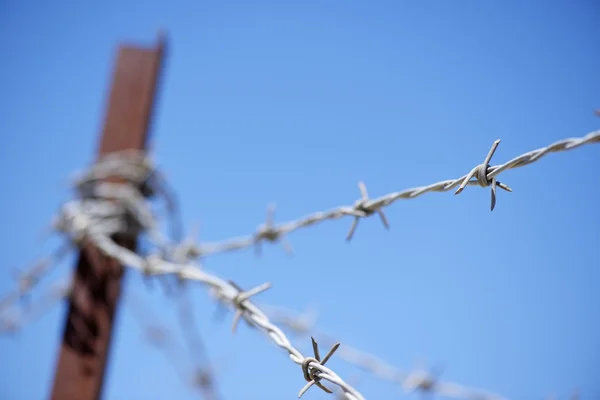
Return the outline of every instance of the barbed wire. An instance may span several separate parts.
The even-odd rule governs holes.
[[[540,160],[544,156],[551,153],[571,150],[584,145],[600,142],[600,129],[578,138],[569,138],[555,142],[545,147],[530,151],[514,158],[501,165],[492,166],[488,165],[500,141],[499,139],[494,142],[483,163],[476,166],[467,174],[455,179],[446,180],[424,186],[417,187],[387,194],[370,200],[364,182],[359,182],[361,198],[352,205],[342,206],[325,211],[312,213],[296,220],[274,225],[274,206],[269,206],[265,224],[259,225],[256,231],[249,235],[221,241],[201,243],[190,249],[190,253],[198,257],[240,250],[253,246],[259,246],[262,241],[275,242],[284,240],[286,235],[302,228],[309,227],[328,220],[335,220],[349,216],[353,217],[353,222],[346,237],[347,241],[351,240],[361,218],[365,218],[377,213],[386,229],[390,227],[382,209],[400,200],[413,199],[430,192],[446,192],[458,187],[454,194],[460,194],[467,185],[478,185],[482,187],[491,187],[491,211],[496,207],[496,186],[506,191],[513,191],[505,184],[500,182],[496,179],[499,174],[509,169],[519,168]],[[286,242],[282,242],[286,247],[287,252],[291,252],[291,246]]]
[[[274,222],[274,207],[268,209],[266,222],[249,236],[211,243],[197,244],[189,240],[172,243],[159,232],[156,216],[151,211],[146,201],[148,195],[167,192],[160,188],[165,182],[147,159],[135,152],[114,153],[97,161],[90,170],[75,182],[77,198],[65,204],[52,225],[54,229],[66,235],[70,245],[82,246],[86,242],[91,243],[108,256],[118,260],[122,265],[138,270],[148,277],[175,276],[180,281],[195,281],[206,285],[210,293],[222,303],[236,311],[233,327],[234,332],[239,320],[243,319],[249,326],[260,330],[279,347],[287,352],[291,360],[301,367],[306,384],[299,396],[313,385],[330,392],[320,381],[326,380],[340,387],[348,400],[365,399],[360,393],[324,364],[340,346],[336,343],[325,358],[321,359],[316,341],[312,338],[314,357],[305,357],[294,347],[286,336],[250,298],[269,288],[269,282],[245,292],[234,283],[207,272],[197,264],[191,263],[194,258],[256,246],[258,252],[261,242],[284,242],[286,235],[296,230],[329,220],[352,216],[353,221],[346,239],[351,240],[360,220],[377,213],[385,227],[390,228],[382,209],[401,199],[412,199],[428,192],[445,192],[458,187],[454,194],[459,194],[467,185],[491,186],[491,210],[496,206],[496,186],[511,192],[509,187],[495,179],[501,172],[533,163],[549,153],[569,150],[588,144],[600,142],[600,131],[594,131],[583,137],[565,139],[521,155],[501,165],[493,166],[488,165],[500,141],[495,141],[483,162],[462,177],[392,193],[370,200],[365,184],[359,181],[361,198],[351,206],[343,206],[327,211],[314,213],[296,220],[277,225]],[[413,387],[425,390],[440,384],[431,380],[428,374],[406,376],[383,366],[373,367],[372,359],[355,355],[354,362],[375,368],[379,376],[403,376],[404,382],[412,382]],[[154,247],[154,251],[147,255],[138,254],[116,244],[111,238],[116,233],[123,235],[146,234]],[[29,279],[28,283],[0,303],[0,311],[32,289],[38,279]],[[344,346],[341,352],[347,358],[352,358],[352,350]],[[118,182],[105,182],[104,177],[120,177]],[[447,386],[447,394],[453,391]],[[288,243],[287,250],[292,251]]]
[[[354,348],[346,344],[338,352],[338,357],[346,362],[372,374],[378,378],[399,384],[406,391],[419,391],[425,393],[436,394],[450,398],[466,400],[506,400],[506,398],[482,389],[475,389],[447,381],[440,381],[436,375],[423,369],[416,369],[410,372],[400,369],[369,353]],[[275,323],[286,327],[299,336],[318,335],[320,339],[326,343],[334,343],[338,342],[332,336],[316,328],[316,314],[310,310],[302,314],[295,313],[284,307],[261,304],[261,306]]]

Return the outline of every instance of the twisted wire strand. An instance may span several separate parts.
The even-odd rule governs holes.
[[[457,195],[466,185],[492,186],[492,210],[495,203],[495,186],[511,191],[508,187],[496,181],[496,177],[503,171],[529,165],[550,153],[570,150],[588,144],[600,142],[600,131],[594,131],[583,137],[565,139],[518,156],[501,165],[492,166],[488,164],[499,141],[495,142],[485,161],[460,178],[442,181],[429,185],[392,193],[370,200],[363,183],[359,183],[362,197],[352,205],[314,213],[296,220],[276,225],[272,222],[272,213],[267,215],[267,222],[259,227],[252,235],[216,242],[192,245],[188,242],[177,244],[168,243],[158,231],[155,218],[146,205],[143,193],[152,185],[153,167],[141,154],[114,154],[99,160],[90,171],[75,183],[81,199],[71,201],[64,206],[58,219],[53,225],[54,229],[67,234],[70,241],[78,245],[88,240],[107,255],[116,259],[123,265],[136,269],[147,275],[163,275],[174,274],[181,279],[197,281],[208,286],[210,291],[222,301],[237,309],[237,318],[243,318],[250,326],[258,328],[278,346],[286,351],[293,362],[302,366],[306,380],[310,377],[318,386],[318,380],[327,380],[339,386],[347,398],[353,400],[365,398],[330,369],[311,357],[305,357],[293,346],[285,335],[267,316],[262,310],[248,300],[250,296],[264,290],[264,286],[244,293],[234,284],[206,272],[190,262],[174,262],[164,257],[185,245],[184,253],[189,257],[198,257],[241,249],[259,244],[264,241],[277,242],[293,231],[325,221],[352,215],[354,221],[347,240],[351,238],[359,219],[378,213],[387,229],[387,221],[381,209],[401,199],[412,199],[428,192],[446,192],[458,186]],[[116,233],[136,234],[140,232],[148,233],[151,241],[158,247],[158,254],[142,256],[117,245],[110,237]],[[28,284],[21,288],[17,296],[13,295],[1,303],[4,308],[33,288],[34,284]],[[99,181],[115,175],[125,179],[125,183],[117,185]],[[379,375],[397,375],[395,370],[380,368]],[[340,354],[352,354],[352,350],[345,349]]]
[[[339,358],[381,379],[397,383],[407,391],[413,390],[436,394],[450,398],[465,400],[506,400],[505,398],[497,394],[481,389],[475,389],[447,381],[440,381],[430,373],[422,370],[405,371],[367,352],[356,349],[346,344],[337,354]],[[309,318],[282,307],[276,306],[270,306],[262,304],[261,306],[275,323],[286,327],[299,336],[306,336],[310,333],[316,334],[326,343],[332,344],[337,341],[331,336],[315,327],[315,317]]]
[[[302,228],[312,226],[327,220],[335,220],[346,216],[359,217],[365,217],[374,212],[392,204],[401,199],[413,199],[430,192],[447,192],[459,186],[468,178],[466,185],[482,185],[478,179],[471,180],[472,175],[466,174],[458,178],[442,181],[425,186],[406,189],[402,191],[390,193],[374,199],[363,199],[354,205],[342,206],[325,211],[315,212],[295,220],[276,225],[262,224],[253,234],[215,242],[207,242],[198,244],[195,253],[202,256],[239,250],[255,245],[260,240],[276,241],[285,235]],[[494,166],[488,166],[486,174],[488,184],[501,173],[509,169],[521,168],[539,160],[548,154],[571,150],[586,145],[600,142],[600,129],[578,138],[569,138],[555,142],[545,147],[530,151],[514,158],[503,164]],[[264,235],[267,231],[271,236]]]
[[[182,279],[194,281],[205,284],[218,293],[218,297],[233,305],[240,292],[235,286],[215,275],[210,274],[191,264],[178,264],[169,262],[157,256],[149,259],[145,259],[138,255],[116,244],[110,239],[104,235],[94,234],[92,241],[97,247],[107,255],[116,259],[124,265],[152,275],[175,274]],[[282,330],[272,323],[265,313],[248,300],[244,300],[242,310],[244,319],[253,326],[258,328],[264,333],[279,347],[285,350],[294,364],[301,365],[306,358],[291,343]],[[308,366],[315,371],[317,377],[337,385],[342,389],[349,400],[364,400],[363,396],[355,389],[349,385],[332,370],[318,363],[312,362]]]
[[[186,246],[179,248],[192,258],[239,250],[252,246],[263,240],[275,241],[296,230],[318,224],[324,221],[339,219],[346,216],[357,216],[357,210],[356,206],[343,206],[326,211],[316,212],[292,221],[273,226],[268,224],[260,226],[255,233],[244,237],[239,237],[216,242],[208,242],[196,244],[186,239]],[[159,183],[164,183],[164,179],[161,175],[152,173],[154,165],[141,153],[134,150],[109,154],[101,158],[86,171],[75,178],[75,186],[80,194],[84,194],[89,184],[111,176],[118,175],[130,182],[137,185],[153,176],[159,177]],[[600,142],[600,131],[594,131],[582,137],[560,140],[549,145],[520,155],[503,164],[487,168],[487,180],[493,179],[504,171],[525,166],[539,160],[549,153],[571,150],[584,145]],[[428,185],[391,193],[375,199],[365,201],[360,205],[368,210],[374,210],[388,206],[401,199],[412,199],[429,192],[446,192],[460,185],[470,174],[466,174],[459,178],[442,181]],[[43,261],[40,265],[34,267],[22,277],[30,277],[21,281],[20,287],[0,300],[0,312],[29,292],[47,269],[48,261]],[[145,227],[155,237],[160,237],[160,233],[148,225],[153,223],[145,210],[138,212],[143,213],[147,222]],[[69,223],[68,219],[53,222],[54,229],[63,230],[59,223]],[[98,190],[114,191],[116,189],[109,184]],[[479,185],[478,180],[469,180],[466,185]],[[166,202],[173,204],[172,195]],[[158,189],[159,192],[167,192],[167,189]],[[366,214],[358,212],[358,217]]]

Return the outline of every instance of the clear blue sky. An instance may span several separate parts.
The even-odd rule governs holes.
[[[357,200],[357,181],[364,180],[372,196],[461,176],[482,160],[495,139],[503,139],[493,159],[495,164],[563,138],[582,136],[600,127],[592,109],[600,107],[599,3],[591,1],[462,2],[430,1],[295,1],[163,2],[155,1],[53,2],[0,0],[0,46],[3,60],[0,78],[0,169],[4,172],[0,211],[0,239],[4,245],[0,294],[14,287],[10,268],[24,268],[57,246],[57,239],[42,243],[39,235],[61,203],[69,198],[68,176],[94,158],[117,42],[124,40],[152,44],[158,28],[168,29],[170,46],[152,139],[156,159],[178,192],[186,228],[200,222],[202,240],[218,240],[252,232],[263,220],[267,203],[276,202],[279,222]],[[256,300],[300,311],[312,305],[320,310],[319,327],[346,343],[379,356],[400,367],[409,369],[421,361],[446,367],[442,378],[498,392],[513,399],[541,399],[552,393],[565,400],[573,388],[579,388],[583,399],[600,399],[600,350],[598,242],[600,215],[597,198],[600,145],[549,156],[532,165],[500,175],[515,192],[500,192],[495,212],[489,212],[489,190],[470,186],[460,196],[437,192],[397,203],[386,210],[392,229],[387,233],[376,218],[363,221],[350,245],[343,240],[352,220],[333,221],[290,235],[297,256],[289,259],[280,247],[266,246],[261,260],[251,250],[209,257],[205,267],[248,288],[269,280],[274,287]],[[218,367],[218,388],[224,399],[294,399],[304,383],[300,369],[260,333],[243,325],[234,337],[230,332],[231,314],[220,325],[211,320],[215,307],[201,286],[194,287],[194,311],[210,356]],[[106,382],[105,399],[191,399],[199,396],[184,386],[164,356],[149,345],[132,315],[136,302],[145,304],[145,311],[180,334],[175,308],[158,287],[149,292],[133,271],[127,278]],[[58,306],[14,337],[0,337],[0,397],[7,399],[45,399],[51,384],[66,307]],[[343,377],[362,376],[357,388],[369,399],[404,398],[399,387],[364,375],[335,357],[328,364]],[[44,282],[43,288],[68,273],[73,263],[69,259]],[[328,395],[312,388],[305,399],[326,399]],[[293,339],[306,354],[311,345],[305,338]]]

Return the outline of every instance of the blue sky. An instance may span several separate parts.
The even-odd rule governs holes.
[[[5,172],[0,207],[0,240],[5,244],[0,272],[0,294],[15,286],[9,271],[27,266],[59,245],[56,238],[42,242],[40,234],[62,202],[70,199],[68,176],[93,160],[118,41],[152,44],[160,27],[169,33],[169,52],[152,135],[152,152],[178,194],[186,229],[199,222],[202,240],[219,240],[252,232],[263,220],[267,204],[277,202],[277,221],[288,221],[314,211],[352,204],[359,196],[357,181],[363,180],[372,196],[461,176],[482,161],[494,139],[503,139],[492,161],[496,164],[564,138],[584,136],[600,126],[592,110],[600,107],[600,73],[598,4],[591,1],[557,2],[332,1],[174,2],[106,1],[91,5],[73,1],[0,1],[0,45],[3,50],[0,105],[0,168]],[[352,220],[334,220],[290,235],[296,254],[292,259],[278,246],[265,246],[261,260],[250,250],[206,258],[205,268],[248,288],[269,280],[274,286],[256,300],[298,311],[314,305],[320,312],[318,326],[347,344],[372,353],[403,369],[424,363],[444,366],[444,379],[501,393],[511,399],[541,399],[552,393],[562,400],[578,387],[583,399],[599,399],[600,341],[597,241],[600,212],[596,205],[600,147],[588,146],[568,152],[549,155],[538,163],[500,175],[515,192],[499,192],[496,210],[489,212],[489,190],[470,186],[460,195],[433,193],[388,207],[389,233],[375,217],[362,222],[351,244],[343,240]],[[127,275],[106,381],[104,399],[191,399],[199,396],[184,385],[164,356],[146,341],[133,313],[140,307],[155,321],[182,335],[175,305],[156,284],[150,291],[133,271]],[[260,333],[243,325],[234,337],[230,332],[231,314],[220,324],[212,320],[215,306],[202,286],[195,286],[191,294],[199,330],[218,372],[218,390],[224,399],[293,399],[304,383],[300,369]],[[0,337],[0,397],[8,399],[45,399],[51,385],[66,307],[62,304],[27,326],[15,337]],[[369,399],[408,398],[397,385],[370,377],[335,357],[327,364],[343,377],[359,376],[358,389]],[[61,264],[33,295],[33,300],[72,269],[72,258]],[[291,337],[307,355],[310,340]],[[313,388],[305,399],[331,398]]]

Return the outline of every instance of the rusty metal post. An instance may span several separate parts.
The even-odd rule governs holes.
[[[80,251],[62,342],[55,372],[55,378],[51,394],[51,400],[97,400],[101,398],[106,365],[110,346],[114,317],[120,294],[123,267],[113,260],[106,257],[88,243]],[[123,45],[119,47],[101,140],[99,146],[98,156],[113,152],[131,149],[145,150],[154,101],[166,45],[164,35],[160,34],[157,45],[151,48]],[[119,244],[135,251],[136,239],[125,242],[122,238]]]

